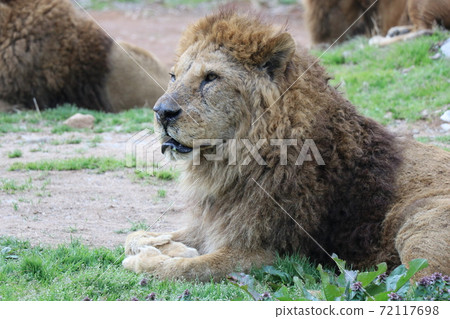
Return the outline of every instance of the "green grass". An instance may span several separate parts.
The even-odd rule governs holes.
[[[96,133],[110,132],[129,133],[138,132],[144,129],[153,130],[153,111],[149,108],[145,108],[133,109],[119,113],[114,114],[82,109],[70,104],[66,104],[55,108],[42,111],[40,116],[33,110],[16,113],[0,113],[0,133],[21,132],[25,131],[30,132],[36,132],[41,131],[46,127],[52,134],[62,134],[68,132],[92,132],[92,130],[86,129],[75,129],[61,123],[76,113],[90,114],[95,117],[95,125],[93,131]]]
[[[27,179],[24,183],[20,183],[20,184],[16,181],[12,179],[6,179],[0,178],[0,190],[8,194],[13,194],[19,191],[26,191],[31,189],[32,187],[32,180],[31,178]]]
[[[159,189],[158,191],[157,189],[157,194],[159,198],[165,198],[167,193],[167,191],[163,189]]]
[[[53,248],[42,246],[32,246],[28,243],[10,238],[0,238],[0,295],[3,301],[10,300],[82,300],[87,297],[94,300],[131,300],[133,297],[143,301],[150,293],[155,293],[156,299],[169,300],[178,300],[185,290],[189,289],[191,300],[225,300],[240,299],[249,300],[248,296],[240,289],[225,281],[219,284],[172,281],[158,281],[147,277],[144,282],[145,275],[138,275],[125,270],[121,264],[123,257],[123,248],[110,249],[102,248],[90,249],[76,241]],[[264,290],[269,287],[259,287]]]
[[[17,162],[12,164],[9,169],[10,171],[25,170],[50,171],[64,171],[88,169],[92,170],[96,170],[100,173],[104,172],[117,170],[125,167],[124,161],[108,157],[77,157],[75,158],[48,160],[42,160],[34,162],[22,163]]]
[[[415,139],[418,141],[424,143],[438,142],[443,143],[450,144],[450,135],[445,135],[445,136],[427,137],[419,137]]]
[[[32,246],[27,242],[8,237],[0,237],[0,300],[146,300],[151,296],[157,300],[251,300],[255,299],[272,300],[334,300],[335,296],[341,297],[345,294],[349,299],[356,300],[368,298],[366,294],[349,289],[348,278],[341,273],[338,277],[330,270],[311,264],[307,259],[296,256],[277,258],[273,266],[265,266],[259,269],[253,269],[250,274],[236,273],[230,274],[230,279],[217,282],[202,283],[195,281],[165,280],[156,280],[144,274],[140,275],[125,270],[121,264],[124,257],[123,246],[114,249],[98,248],[88,248],[75,239],[70,243],[52,247],[42,245]],[[408,300],[422,300],[431,296],[446,299],[449,294],[444,295],[438,292],[448,289],[450,284],[440,283],[437,289],[425,291],[424,287],[411,286],[408,279],[428,264],[423,260],[414,260],[409,265],[410,272],[403,266],[398,267],[383,284],[374,277],[386,270],[386,265],[380,264],[375,271],[363,273],[353,273],[361,283],[375,294],[384,291],[382,298],[387,299],[387,294],[391,288],[385,288],[403,280],[402,289],[397,291]],[[69,227],[69,232],[76,232],[76,228]],[[345,263],[333,257],[344,267]]]
[[[415,121],[421,118],[421,111],[426,110],[430,111],[440,110],[450,103],[450,81],[450,65],[447,60],[443,58],[436,60],[429,58],[434,54],[429,50],[434,44],[449,37],[450,32],[441,32],[429,37],[422,37],[418,39],[381,48],[368,46],[366,38],[358,38],[331,49],[321,57],[322,63],[327,69],[328,73],[333,76],[332,85],[340,85],[340,89],[353,104],[357,105],[362,113],[379,121],[386,124],[396,119],[405,119],[409,121]],[[385,117],[388,112],[392,112],[392,118]],[[322,52],[314,52],[318,57]]]
[[[150,227],[149,227],[145,221],[139,221],[135,222],[133,221],[129,221],[131,225],[130,226],[128,229],[123,229],[115,231],[115,233],[120,234],[124,234],[132,232],[139,230],[143,230],[148,231]]]
[[[18,158],[23,156],[21,155],[23,155],[21,150],[16,149],[8,153],[8,157],[11,158]]]
[[[176,180],[180,175],[180,171],[176,170],[172,168],[166,169],[160,169],[156,166],[153,171],[151,173],[139,170],[135,170],[135,177],[138,179],[143,180],[147,180],[153,177],[157,177],[159,179],[168,181],[171,180]]]

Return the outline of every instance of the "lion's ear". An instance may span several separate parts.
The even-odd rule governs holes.
[[[272,79],[282,76],[285,72],[286,68],[294,53],[296,48],[295,42],[292,37],[289,33],[283,33],[270,40],[266,47],[268,49],[265,53],[265,59],[261,66],[261,68],[267,72]]]

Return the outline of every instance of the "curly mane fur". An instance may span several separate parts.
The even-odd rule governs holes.
[[[448,272],[449,254],[443,253],[450,240],[444,221],[448,222],[450,181],[449,153],[414,142],[400,140],[374,121],[359,115],[354,106],[333,87],[328,84],[329,76],[313,57],[297,46],[285,30],[249,16],[240,16],[231,11],[225,11],[202,19],[184,32],[178,52],[179,58],[172,71],[174,76],[166,94],[160,98],[154,109],[158,119],[156,129],[163,139],[169,137],[190,148],[194,139],[214,138],[228,140],[215,148],[215,152],[223,151],[223,160],[208,161],[201,157],[200,165],[195,165],[193,157],[182,157],[186,165],[183,182],[190,194],[193,211],[187,228],[168,235],[140,232],[128,235],[124,267],[140,272],[150,272],[163,278],[198,278],[202,280],[218,279],[239,267],[244,270],[272,262],[276,253],[301,253],[323,264],[332,262],[328,255],[334,253],[360,269],[385,261],[391,266],[420,257],[429,259],[432,271]],[[307,140],[313,140],[325,164],[319,166],[312,156],[301,165],[293,165]],[[283,165],[281,147],[266,142],[273,139],[292,139],[298,143],[287,147],[287,165]],[[252,159],[251,151],[242,145],[246,139],[255,146],[262,138],[258,153],[266,166]],[[236,140],[236,165],[229,165],[229,160],[235,156],[230,150],[230,137]],[[199,255],[179,252],[181,243],[195,249]],[[214,147],[201,150],[202,155],[214,153]],[[177,243],[176,254],[169,248]],[[168,122],[161,119],[168,115],[172,116]],[[215,72],[214,80],[210,80],[210,72]]]
[[[358,265],[368,265],[373,261],[368,258],[379,245],[379,236],[382,222],[395,197],[395,175],[400,163],[400,156],[393,136],[380,125],[371,120],[358,115],[354,107],[338,92],[327,84],[328,74],[316,63],[281,98],[276,106],[269,107],[288,87],[297,78],[315,61],[303,51],[293,54],[283,82],[277,83],[277,89],[269,99],[263,89],[254,85],[255,91],[251,120],[245,118],[240,138],[248,138],[255,143],[259,139],[296,139],[301,141],[312,139],[317,146],[326,165],[321,167],[314,162],[305,162],[304,166],[280,165],[277,147],[264,147],[259,151],[269,167],[259,166],[254,160],[246,167],[228,166],[227,162],[221,163],[202,162],[200,166],[191,165],[188,169],[188,179],[192,182],[200,179],[194,202],[200,201],[199,215],[205,228],[217,230],[215,244],[252,248],[263,244],[282,253],[300,251],[321,261],[330,261],[323,253],[278,205],[260,189],[252,179],[259,183],[278,203],[328,251],[334,252]],[[206,18],[186,31],[180,46],[180,54],[195,43],[214,43],[220,47],[225,47],[241,64],[262,65],[268,53],[275,49],[284,53],[292,43],[285,39],[280,46],[280,38],[285,36],[282,30],[278,30],[255,19],[244,19],[231,13],[224,13]],[[302,145],[288,149],[288,159],[294,159],[299,153]],[[251,126],[252,122],[263,112],[267,112]],[[203,243],[205,252],[209,250],[208,242]],[[303,101],[295,104],[289,101]]]

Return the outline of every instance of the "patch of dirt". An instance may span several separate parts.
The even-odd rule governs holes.
[[[137,177],[133,168],[127,168],[99,174],[94,170],[60,171],[8,171],[12,163],[72,158],[82,156],[109,156],[119,159],[125,159],[125,146],[131,134],[105,133],[101,134],[77,133],[67,133],[60,135],[45,133],[11,133],[0,137],[0,188],[4,180],[13,180],[18,185],[29,185],[26,189],[13,192],[0,191],[0,235],[13,236],[28,240],[34,243],[56,244],[70,241],[77,238],[89,245],[113,247],[123,243],[127,232],[134,225],[140,223],[151,227],[152,231],[170,231],[182,227],[184,201],[179,192],[175,181],[160,180],[155,177],[148,177],[143,180]],[[55,145],[54,141],[63,141],[69,139],[82,139],[81,144],[65,144]],[[20,149],[23,154],[21,158],[8,158],[7,154],[15,149]],[[103,141],[94,146],[90,141],[96,136],[101,136]],[[158,190],[165,191],[165,198],[158,195]]]

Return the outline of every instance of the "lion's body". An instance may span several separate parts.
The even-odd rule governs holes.
[[[371,266],[385,260],[391,267],[414,258],[429,258],[431,266],[428,270],[450,273],[448,246],[450,237],[447,226],[450,210],[450,154],[436,148],[397,138],[376,122],[358,114],[353,105],[328,83],[329,78],[324,69],[306,52],[298,48],[288,33],[249,17],[240,17],[232,13],[221,13],[201,20],[186,31],[180,43],[179,60],[173,69],[174,77],[167,94],[161,97],[154,109],[159,123],[157,127],[164,139],[171,138],[175,149],[165,150],[174,157],[184,159],[187,165],[184,180],[194,206],[190,223],[186,229],[172,234],[172,240],[196,249],[201,256],[186,258],[175,258],[165,250],[158,253],[153,244],[141,233],[130,235],[126,247],[128,257],[124,262],[125,267],[137,271],[147,271],[166,278],[182,277],[206,280],[223,276],[237,268],[247,270],[250,266],[271,263],[276,253],[300,253],[322,263],[332,262],[330,255],[334,253],[359,268]],[[194,147],[194,139],[225,139],[224,154],[223,160],[207,161],[202,159],[199,166],[177,146]],[[325,164],[320,165],[311,158],[297,165],[296,161],[308,139],[314,142]],[[286,148],[287,165],[283,164],[281,146],[269,145],[268,140],[288,139],[297,143]],[[251,149],[240,144],[245,140],[256,146],[260,140],[259,153],[264,163],[252,159]],[[229,139],[237,140],[236,157],[228,149]],[[211,148],[202,148],[201,155],[211,155]],[[237,165],[229,165],[231,158],[236,158]]]
[[[387,39],[380,40],[378,44],[384,45],[416,37],[425,34],[430,34],[434,22],[450,30],[450,2],[446,0],[380,0],[376,2],[368,0],[336,0],[326,1],[304,0],[307,24],[310,31],[313,44],[332,43],[337,40],[341,41],[356,35],[373,35],[377,33],[382,36],[389,35]]]
[[[164,92],[168,78],[165,68],[149,53],[128,44],[122,45],[126,52],[98,27],[79,13],[68,0],[24,0],[10,1],[0,0],[0,110],[7,110],[16,105],[34,109],[36,103],[41,108],[53,107],[63,103],[74,103],[81,107],[115,112],[136,106],[140,107],[147,103],[151,106]],[[130,55],[145,68],[146,73],[131,59]],[[159,84],[149,77],[147,71]],[[145,87],[145,90],[136,88]]]

